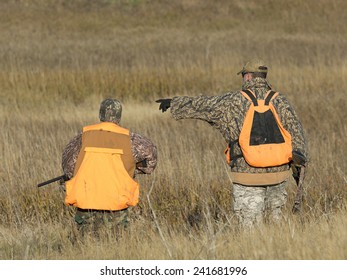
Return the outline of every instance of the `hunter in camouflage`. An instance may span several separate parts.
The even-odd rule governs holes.
[[[93,211],[93,209],[86,210],[77,208],[75,218],[77,226],[83,234],[88,231],[97,233],[97,230],[104,227],[108,229],[115,228],[113,229],[118,230],[120,225],[125,228],[127,227],[129,221],[127,208],[119,211]],[[139,134],[130,131],[131,150],[134,161],[136,164],[135,174],[149,174],[153,172],[157,164],[157,148],[149,139]],[[62,167],[65,175],[70,179],[74,176],[75,167],[82,145],[82,131],[72,139],[66,146],[62,155]],[[121,103],[115,99],[106,99],[100,104],[99,118],[101,122],[111,122],[120,125],[122,109]]]
[[[231,147],[233,155],[240,155],[231,166],[231,172],[233,183],[233,187],[234,211],[242,225],[249,226],[263,221],[265,209],[268,208],[270,213],[275,220],[279,220],[281,215],[281,209],[285,205],[287,196],[285,189],[286,182],[289,176],[290,165],[286,164],[278,166],[262,168],[250,166],[243,157],[238,141],[239,137],[246,113],[252,103],[242,95],[240,91],[234,91],[216,96],[198,96],[194,97],[180,96],[173,97],[172,99],[161,99],[156,101],[161,104],[159,108],[164,112],[170,108],[171,115],[175,120],[188,119],[196,119],[205,121],[218,130],[222,135],[227,143],[236,143]],[[292,135],[292,148],[307,158],[307,145],[303,128],[294,109],[284,95],[279,92],[279,95],[271,101],[284,127]],[[269,90],[273,90],[266,78],[267,68],[263,62],[258,59],[254,59],[246,64],[238,74],[242,74],[243,79],[242,90],[252,90],[256,95],[258,99],[264,99],[265,95]]]

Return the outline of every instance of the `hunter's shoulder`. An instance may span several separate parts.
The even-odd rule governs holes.
[[[141,134],[131,131],[130,132],[130,136],[132,144],[136,146],[147,147],[156,148],[156,146],[153,142],[152,140],[145,136]]]

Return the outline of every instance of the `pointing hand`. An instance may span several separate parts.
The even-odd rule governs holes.
[[[159,110],[163,110],[161,111],[163,112],[167,111],[168,107],[169,109],[171,105],[171,100],[173,99],[159,99],[155,101],[158,103],[160,103]]]

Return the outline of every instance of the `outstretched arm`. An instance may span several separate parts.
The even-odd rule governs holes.
[[[182,119],[197,119],[205,121],[211,124],[218,123],[221,118],[223,117],[225,109],[225,102],[228,98],[230,94],[224,94],[226,95],[214,96],[205,96],[189,97],[185,96],[179,97],[174,97],[171,102],[171,113],[173,117],[177,120]]]
[[[214,96],[203,96],[189,97],[185,96],[173,98],[170,103],[170,111],[173,118],[177,120],[184,119],[196,119],[204,121],[208,123],[213,127],[220,131],[227,142],[230,137],[230,129],[235,127],[233,125],[237,111],[241,109],[241,95],[236,92],[231,92],[222,95]]]

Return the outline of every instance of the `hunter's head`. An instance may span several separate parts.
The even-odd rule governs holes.
[[[122,108],[121,102],[116,99],[112,99],[108,98],[108,99],[103,100],[100,105],[99,116],[100,121],[103,122],[111,122],[117,124],[119,124],[121,120]]]
[[[244,81],[250,80],[257,77],[263,78],[265,79],[267,75],[268,69],[268,68],[262,60],[257,58],[249,61],[244,65],[242,70],[237,73],[239,75],[241,73]]]

